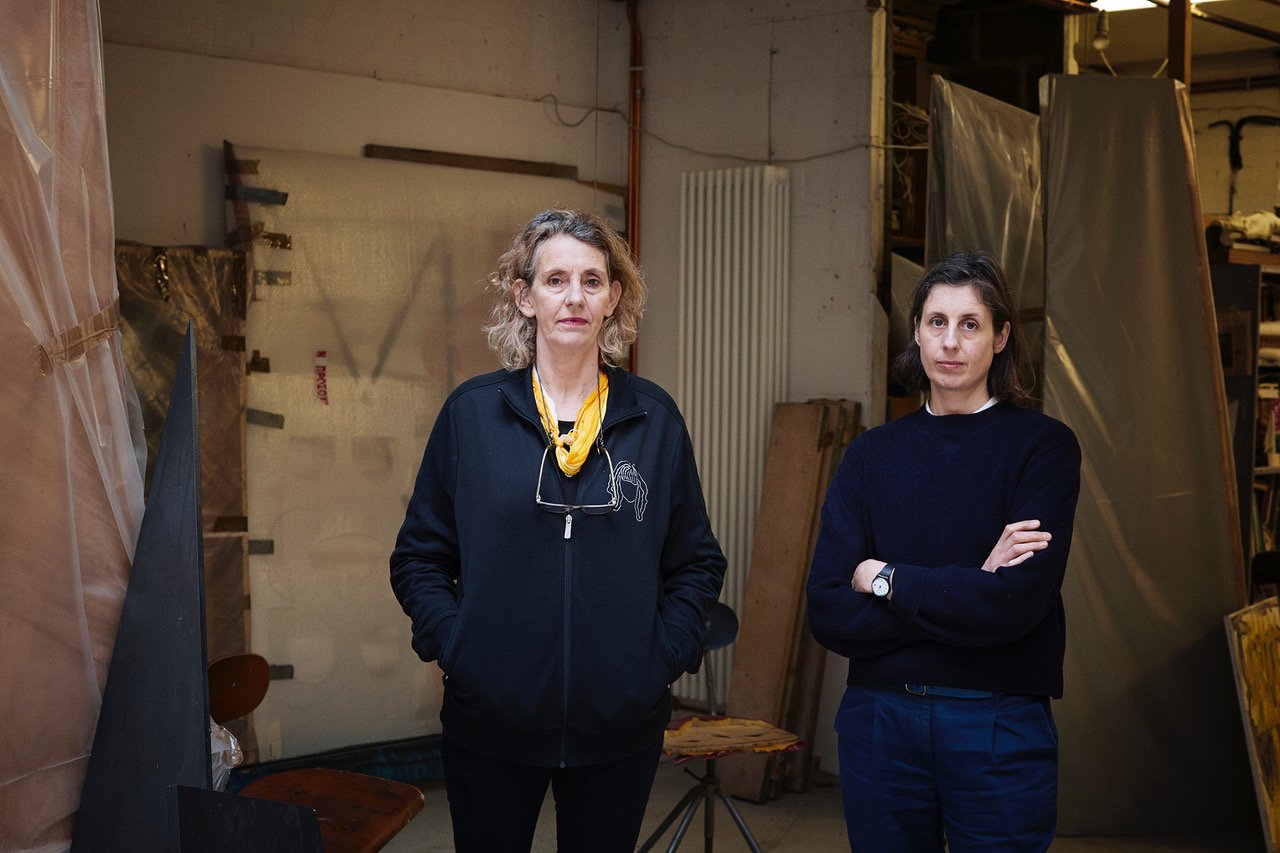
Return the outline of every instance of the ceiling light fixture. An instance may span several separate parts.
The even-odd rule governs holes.
[[[1100,12],[1112,12],[1156,8],[1156,4],[1142,0],[1097,0],[1091,5]],[[1214,2],[1214,0],[1191,0],[1192,5],[1198,5],[1203,2]]]
[[[1100,8],[1098,12],[1095,27],[1095,31],[1091,42],[1093,49],[1100,52],[1104,51],[1109,47],[1110,43],[1108,20],[1108,11]]]

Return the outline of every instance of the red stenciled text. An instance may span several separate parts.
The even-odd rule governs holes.
[[[317,398],[325,405],[329,405],[329,400],[327,388],[327,351],[320,350],[315,352],[315,386]]]

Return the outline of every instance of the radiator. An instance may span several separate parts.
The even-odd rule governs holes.
[[[684,173],[681,185],[680,279],[681,297],[679,399],[692,439],[711,523],[729,563],[721,598],[741,614],[773,405],[786,399],[789,256],[789,172],[781,167],[760,166]],[[732,662],[732,647],[707,657],[715,681],[716,705],[722,709]],[[701,703],[706,701],[705,678],[684,676],[674,687],[677,696]]]

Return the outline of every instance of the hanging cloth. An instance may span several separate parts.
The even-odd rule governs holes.
[[[597,389],[584,400],[577,413],[573,429],[562,435],[558,430],[558,421],[553,402],[543,392],[535,366],[531,371],[534,395],[541,421],[550,441],[555,447],[558,466],[565,475],[571,477],[577,474],[586,460],[592,445],[600,433],[601,425],[608,402],[608,377],[605,371],[599,370]]]

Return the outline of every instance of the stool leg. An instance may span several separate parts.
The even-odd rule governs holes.
[[[691,823],[693,817],[698,807],[703,802],[702,791],[700,788],[694,791],[699,795],[690,804],[686,810],[674,835],[667,849],[667,853],[674,853],[678,848]],[[707,808],[711,807],[714,803],[707,803]]]
[[[637,853],[647,853],[655,844],[682,812],[686,809],[690,802],[695,800],[701,793],[701,786],[695,786],[688,791],[675,807],[674,806],[662,822],[638,850]]]
[[[706,796],[704,823],[704,853],[713,853],[715,799],[711,789],[707,789]]]
[[[761,853],[760,847],[736,808],[728,798],[718,790],[715,795],[723,802],[747,843],[753,853]]]

